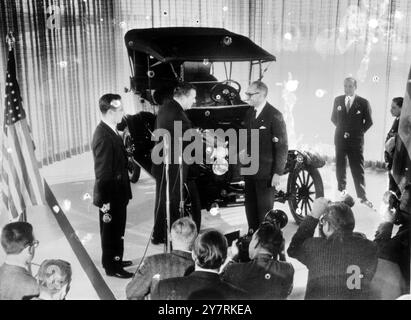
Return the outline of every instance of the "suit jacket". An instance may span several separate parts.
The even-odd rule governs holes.
[[[24,300],[32,298],[39,295],[39,287],[37,282],[35,278],[25,269],[21,267],[5,264],[0,267],[0,300]]]
[[[345,95],[335,98],[331,119],[336,127],[335,136],[335,144],[338,145],[344,142],[352,143],[355,145],[363,145],[364,139],[364,134],[373,124],[371,113],[371,109],[369,101],[357,95],[351,105],[349,112],[346,112]],[[347,133],[349,134],[349,138],[343,137]]]
[[[179,136],[178,132],[174,132],[174,127],[175,123],[181,123],[182,131],[182,135],[188,130],[194,128],[191,122],[187,116],[184,110],[179,103],[173,99],[168,101],[160,107],[155,123],[155,129],[164,129],[168,131],[171,136],[170,147],[171,161],[170,170],[178,169],[178,160],[174,158],[174,148],[176,144],[178,147],[178,137],[184,138],[182,137],[184,136]],[[163,164],[153,164],[152,170],[152,174],[157,178],[161,178],[163,169]],[[184,164],[183,160],[183,168],[184,176],[186,176],[188,172],[188,166]],[[156,142],[157,147],[162,142],[162,138],[160,141]],[[183,151],[184,147],[190,142],[183,142]],[[160,155],[164,158],[164,153]],[[179,154],[177,151],[177,158]]]
[[[152,279],[156,275],[160,276],[158,280],[162,280],[170,278],[180,277],[184,276],[186,270],[194,265],[191,253],[176,250],[171,253],[167,253],[159,254],[147,257],[139,269],[135,273],[133,278],[126,288],[127,299],[132,300],[139,300],[143,299],[153,290],[156,283]]]
[[[399,127],[399,117],[395,119],[391,128],[387,135],[386,139],[386,143],[390,138],[397,136]],[[386,150],[384,154],[385,156],[385,161],[388,165],[388,166],[389,171],[392,167],[393,157],[393,152],[389,153]]]
[[[152,296],[152,300],[186,300],[194,296],[201,295],[200,291],[205,293],[208,292],[215,292],[215,296],[208,298],[213,299],[220,298],[218,299],[229,300],[245,299],[245,294],[242,290],[231,285],[221,280],[219,274],[201,271],[196,271],[185,277],[173,278],[160,281],[158,285],[154,290]]]
[[[291,292],[293,287],[294,267],[289,263],[275,260],[269,255],[261,254],[249,263],[231,263],[226,267],[222,276],[223,280],[235,286],[244,290],[252,300],[271,300],[286,299]]]
[[[259,166],[257,174],[252,177],[253,179],[260,180],[271,180],[273,175],[276,174],[283,175],[287,160],[288,152],[288,138],[285,123],[282,114],[278,110],[268,103],[267,103],[257,118],[255,120],[255,109],[252,107],[246,116],[246,123],[248,131],[248,153],[251,154],[251,136],[250,129],[259,129]]]
[[[371,293],[370,284],[377,267],[377,246],[372,242],[360,235],[355,233],[348,234],[343,236],[342,240],[332,236],[327,239],[313,236],[319,220],[308,215],[301,224],[293,237],[290,245],[288,249],[288,255],[298,260],[308,268],[308,280],[305,298],[308,299],[350,300],[355,299],[371,299]],[[347,283],[354,283],[354,280],[360,284],[360,288],[349,288]]]
[[[127,154],[121,137],[114,132],[106,123],[100,122],[94,133],[92,143],[92,150],[94,161],[95,181],[93,203],[98,207],[102,207],[103,204],[114,202],[128,202],[132,197],[127,166],[128,164]]]
[[[394,224],[387,222],[380,224],[374,240],[377,245],[378,245],[379,257],[397,264],[400,268],[405,281],[406,287],[405,292],[409,291],[410,287],[410,235],[409,224],[401,225],[396,235],[392,236]]]

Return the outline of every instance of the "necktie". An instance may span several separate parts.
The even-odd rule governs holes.
[[[351,105],[351,98],[349,97],[347,97],[347,101],[346,105],[347,113],[349,112]]]

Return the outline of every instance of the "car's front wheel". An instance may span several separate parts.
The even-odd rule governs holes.
[[[312,205],[315,199],[324,196],[323,183],[319,170],[311,166],[298,166],[290,172],[288,179],[288,191],[290,195],[288,199],[289,207],[296,223],[299,225],[312,210]]]

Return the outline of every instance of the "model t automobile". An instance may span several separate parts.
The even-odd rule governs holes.
[[[125,133],[124,138],[129,155],[131,180],[136,183],[142,167],[150,174],[151,162],[151,151],[154,145],[152,138],[155,120],[155,106],[161,107],[162,102],[171,96],[173,87],[181,81],[190,82],[197,88],[197,101],[195,106],[186,113],[195,126],[200,129],[204,140],[204,163],[199,165],[199,173],[195,181],[198,191],[195,195],[186,192],[185,198],[187,210],[194,206],[209,210],[218,207],[244,203],[244,180],[240,173],[240,165],[228,164],[228,156],[233,145],[228,141],[223,141],[223,148],[217,146],[217,141],[208,135],[208,131],[220,129],[224,131],[230,129],[239,130],[244,127],[244,118],[250,107],[241,98],[241,83],[246,86],[253,80],[262,79],[268,64],[276,60],[275,57],[254,43],[248,38],[223,29],[211,28],[160,28],[131,30],[125,36],[125,42],[128,52],[131,69],[131,79],[130,90],[154,107],[152,112],[144,111],[134,115],[126,116],[121,126]],[[296,222],[300,223],[311,210],[312,203],[315,198],[323,196],[323,183],[318,169],[325,164],[320,158],[312,154],[295,150],[289,150],[287,163],[284,174],[289,174],[286,191],[276,191],[275,200],[283,203],[288,202],[292,214]],[[216,137],[224,140],[226,137]]]

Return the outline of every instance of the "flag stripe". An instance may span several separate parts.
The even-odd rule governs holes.
[[[21,188],[20,187],[20,183],[16,176],[18,175],[16,173],[10,165],[11,160],[7,153],[7,157],[9,161],[4,161],[3,166],[8,178],[7,182],[8,184],[8,195],[10,199],[11,197],[12,202],[9,198],[9,209],[11,208],[11,203],[14,203],[14,205],[20,214],[25,208],[22,194],[19,192]]]
[[[44,202],[42,196],[41,190],[45,190],[44,189],[41,178],[38,170],[35,170],[34,164],[37,168],[36,160],[34,156],[34,150],[33,145],[28,129],[27,123],[25,119],[16,124],[16,132],[19,137],[20,144],[22,155],[24,155],[24,162],[26,166],[27,171],[28,179],[26,179],[27,188],[30,190],[29,194],[31,195],[32,205],[38,205]]]
[[[16,174],[16,178],[19,181],[20,191],[25,199],[29,199],[32,204],[31,198],[32,199],[30,187],[26,187],[30,182],[28,179],[27,171],[26,167],[25,160],[21,152],[20,142],[18,138],[16,125],[9,128],[8,137],[8,147],[11,149],[9,154],[12,159],[10,166],[15,170]]]

